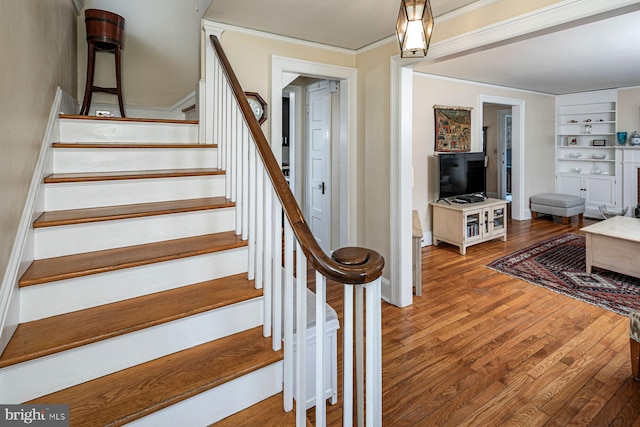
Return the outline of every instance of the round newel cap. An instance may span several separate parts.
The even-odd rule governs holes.
[[[360,265],[365,264],[369,260],[370,256],[370,252],[368,249],[357,247],[345,247],[334,251],[332,255],[332,259],[344,265]]]

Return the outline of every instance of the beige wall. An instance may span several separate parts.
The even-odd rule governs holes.
[[[389,278],[390,229],[390,58],[398,53],[396,43],[390,43],[359,55],[357,59],[358,77],[358,234],[358,244],[378,251],[387,261],[383,275]]]
[[[106,10],[125,17],[125,41],[122,56],[122,81],[124,101],[125,105],[169,108],[195,90],[199,77],[200,16],[196,11],[195,2],[167,0],[85,0],[85,9],[92,8]],[[87,44],[83,11],[77,19],[78,31],[78,57],[77,66],[78,74],[77,93],[81,101],[84,94],[86,78]],[[98,53],[96,59],[95,86],[115,87],[115,71],[114,54]],[[112,95],[95,93],[91,101],[117,105],[117,98]]]
[[[525,103],[524,182],[525,201],[530,195],[541,192],[553,192],[555,187],[554,172],[554,152],[555,98],[551,96],[433,77],[422,74],[414,74],[413,123],[413,160],[415,183],[413,191],[413,208],[419,212],[424,232],[431,231],[431,216],[428,203],[437,199],[438,193],[437,165],[434,155],[434,134],[433,105],[445,105],[474,107],[471,115],[472,125],[478,118],[478,104],[480,95],[494,96],[515,99],[523,99]],[[471,151],[478,151],[482,148],[478,135],[473,133]]]
[[[0,272],[5,273],[32,177],[57,87],[59,86],[70,94],[75,96],[76,80],[76,15],[70,0],[48,0],[43,2],[2,0],[0,18],[0,55],[3,59],[0,63],[0,73],[2,85],[0,145],[1,149],[0,164]]]

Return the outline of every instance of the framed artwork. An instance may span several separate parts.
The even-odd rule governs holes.
[[[435,125],[435,152],[461,152],[470,151],[471,147],[471,113],[472,107],[453,107],[434,105]]]
[[[595,146],[606,146],[606,140],[604,139],[595,139],[592,141],[592,145]]]
[[[577,146],[578,144],[578,140],[577,136],[568,136],[567,139],[567,145],[570,146]]]

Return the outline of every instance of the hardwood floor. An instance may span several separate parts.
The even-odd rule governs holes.
[[[413,306],[400,308],[384,303],[382,311],[383,343],[383,425],[388,426],[497,426],[508,425],[531,426],[640,426],[640,382],[631,378],[628,318],[564,296],[486,268],[490,261],[531,244],[565,232],[579,233],[579,228],[593,222],[586,220],[566,225],[545,218],[535,221],[510,221],[507,242],[493,241],[470,247],[466,256],[459,255],[457,247],[446,245],[426,247],[422,250],[423,297],[415,297]],[[342,292],[340,286],[332,286],[327,300],[337,310],[342,325]],[[340,404],[327,409],[328,426],[341,426],[342,409]],[[343,351],[339,346],[339,367]],[[314,421],[312,409],[308,415]]]

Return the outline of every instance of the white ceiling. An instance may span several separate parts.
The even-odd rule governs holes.
[[[205,14],[205,19],[236,26],[352,50],[359,49],[393,35],[401,0],[219,0],[214,0]],[[476,2],[478,0],[431,0],[432,10],[436,17]]]
[[[538,36],[432,63],[428,59],[415,67],[416,71],[490,84],[555,94],[640,85],[640,12],[636,11],[596,21]],[[400,0],[322,0],[214,0],[203,18],[231,25],[353,50],[364,47],[393,35]],[[476,0],[432,0],[431,5],[435,18],[476,2]]]
[[[640,85],[640,12],[636,11],[540,36],[431,64],[424,62],[416,66],[413,70],[432,74],[497,85],[555,94],[561,94]]]

